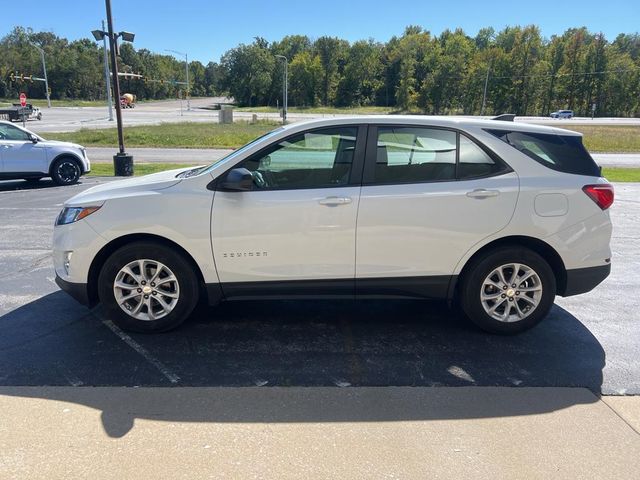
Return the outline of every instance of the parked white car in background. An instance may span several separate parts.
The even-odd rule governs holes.
[[[17,126],[5,121],[0,121],[0,180],[15,179],[24,179],[28,181],[37,181],[44,177],[51,177],[54,182],[59,185],[68,185],[76,183],[82,175],[90,171],[90,162],[83,146],[71,143],[47,140],[28,130]]]
[[[548,314],[556,295],[575,295],[591,290],[609,275],[611,225],[608,210],[613,201],[613,189],[583,146],[580,134],[555,128],[502,121],[410,116],[385,116],[319,120],[282,127],[237,150],[212,166],[170,171],[93,187],[67,201],[56,222],[53,254],[58,285],[80,301],[91,306],[101,301],[111,319],[122,328],[146,332],[173,329],[187,318],[200,298],[214,305],[223,300],[255,298],[346,297],[440,298],[459,302],[468,317],[486,331],[515,334],[533,326]]]

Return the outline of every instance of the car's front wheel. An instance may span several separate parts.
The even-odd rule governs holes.
[[[180,254],[158,243],[152,242],[137,242],[125,246],[114,252],[105,262],[98,279],[98,293],[110,319],[122,329],[139,332],[158,332],[170,330],[180,325],[190,314],[197,303],[199,295],[199,284],[191,264]]]
[[[485,256],[474,261],[467,270],[462,281],[460,295],[462,309],[472,322],[484,330],[500,334],[515,334],[531,328],[541,321],[548,313],[553,304],[556,290],[556,280],[553,271],[549,265],[540,255],[526,248],[507,247],[493,250]]]
[[[75,159],[67,157],[60,158],[53,165],[51,169],[51,176],[54,182],[58,185],[69,185],[77,183],[82,173],[81,167]]]

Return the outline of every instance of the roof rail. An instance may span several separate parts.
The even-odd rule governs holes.
[[[508,121],[513,122],[515,118],[516,115],[514,114],[502,114],[492,118],[491,120],[504,121]]]

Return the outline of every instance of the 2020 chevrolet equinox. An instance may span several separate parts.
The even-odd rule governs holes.
[[[494,333],[516,333],[532,327],[547,315],[556,295],[567,296],[588,292],[609,275],[611,224],[608,211],[615,194],[582,144],[581,135],[567,130],[505,121],[409,116],[373,116],[310,121],[279,128],[237,150],[210,166],[169,171],[95,186],[68,200],[56,221],[54,236],[54,261],[58,285],[88,307],[101,301],[111,319],[123,329],[145,332],[165,331],[180,325],[189,315],[200,298],[216,305],[219,301],[252,298],[349,297],[440,298],[458,302],[467,316],[481,328]]]

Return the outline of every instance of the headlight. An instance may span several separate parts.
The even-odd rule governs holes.
[[[101,208],[101,206],[89,206],[87,207],[66,207],[61,211],[56,220],[55,225],[63,225],[73,223],[82,219],[93,213]]]

